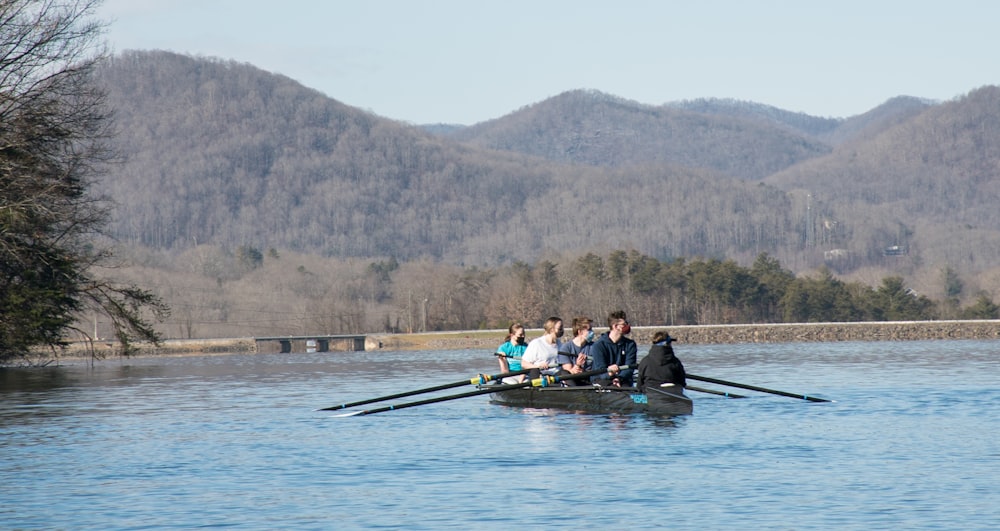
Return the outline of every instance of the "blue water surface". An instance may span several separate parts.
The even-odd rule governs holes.
[[[119,359],[43,369],[0,369],[0,527],[7,529],[187,529],[205,527],[244,529],[487,529],[535,528],[710,529],[999,529],[1000,425],[1000,343],[993,341],[925,341],[675,346],[690,373],[835,400],[820,403],[696,382],[691,384],[745,394],[745,400],[691,392],[695,414],[676,418],[519,409],[490,404],[484,395],[369,415],[344,417],[315,409],[499,372],[491,352],[473,350],[406,352],[255,354]],[[465,387],[388,402],[399,403],[472,390]]]

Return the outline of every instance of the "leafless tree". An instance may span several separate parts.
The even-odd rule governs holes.
[[[113,135],[111,117],[105,106],[105,93],[92,82],[92,73],[105,54],[101,38],[104,26],[94,16],[98,0],[0,0],[0,362],[26,356],[32,348],[42,346],[54,349],[65,344],[65,336],[81,311],[101,311],[110,318],[115,334],[127,353],[133,339],[158,340],[144,310],[152,310],[154,318],[168,311],[154,294],[137,287],[96,279],[90,274],[91,268],[112,258],[98,237],[108,218],[111,203],[89,193],[91,182],[115,157],[107,142]]]

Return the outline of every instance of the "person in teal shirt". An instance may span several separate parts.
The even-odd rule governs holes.
[[[518,323],[514,323],[509,327],[505,342],[499,346],[496,352],[502,372],[512,372],[522,370],[521,361],[527,345],[525,338],[524,326]],[[524,379],[524,375],[508,377],[503,379],[503,383],[521,383]]]

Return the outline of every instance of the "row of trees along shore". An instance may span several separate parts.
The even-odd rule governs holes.
[[[495,268],[465,267],[425,261],[400,262],[391,258],[374,261],[338,259],[244,247],[229,251],[213,246],[203,246],[167,259],[146,257],[139,260],[160,265],[132,272],[163,294],[174,314],[161,328],[167,337],[192,338],[238,337],[319,333],[342,334],[501,329],[516,321],[537,329],[549,315],[568,319],[585,315],[602,324],[609,311],[624,309],[634,324],[649,326],[766,323],[878,321],[998,318],[998,306],[985,294],[962,297],[962,284],[949,270],[941,271],[949,298],[935,301],[909,290],[901,277],[887,277],[877,286],[839,280],[825,269],[808,276],[796,276],[767,254],[760,254],[749,268],[730,260],[695,258],[663,261],[636,251],[616,250],[602,256],[594,253],[553,255],[532,264],[520,262]],[[975,301],[961,308],[960,299]]]
[[[500,328],[514,321],[538,328],[548,316],[588,316],[603,324],[604,316],[614,309],[625,309],[632,320],[645,325],[665,325],[932,320],[944,317],[973,319],[998,317],[998,308],[987,294],[981,294],[973,305],[959,309],[956,298],[936,302],[907,288],[901,276],[886,277],[878,287],[839,280],[824,268],[814,277],[797,277],[769,255],[760,254],[751,267],[744,267],[731,260],[707,259],[680,259],[664,262],[636,251],[615,251],[604,257],[592,253],[561,263],[545,260],[532,265],[521,263],[493,270],[469,268],[452,275],[452,281],[436,284],[451,287],[444,293],[432,293],[413,285],[393,283],[392,273],[400,267],[394,260],[370,263],[368,273],[376,288],[370,292],[393,308],[415,313],[412,296],[431,305],[421,309],[420,327],[432,330]],[[391,312],[383,316],[384,332],[403,332],[394,322],[413,322],[417,319],[393,320]],[[339,330],[343,332],[362,332],[366,330]]]

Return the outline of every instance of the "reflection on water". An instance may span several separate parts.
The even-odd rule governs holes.
[[[676,346],[691,373],[835,399],[833,403],[814,403],[744,390],[746,400],[691,393],[697,403],[694,415],[674,418],[522,409],[489,404],[485,395],[372,415],[341,418],[318,408],[495,373],[495,359],[486,351],[279,354],[110,360],[96,365],[0,370],[0,520],[11,529],[185,528],[215,526],[259,528],[401,528],[414,529],[602,526],[626,528],[937,529],[993,529],[1000,520],[1000,501],[992,479],[1000,472],[1000,447],[995,438],[1000,422],[992,410],[1000,396],[994,341]]]

